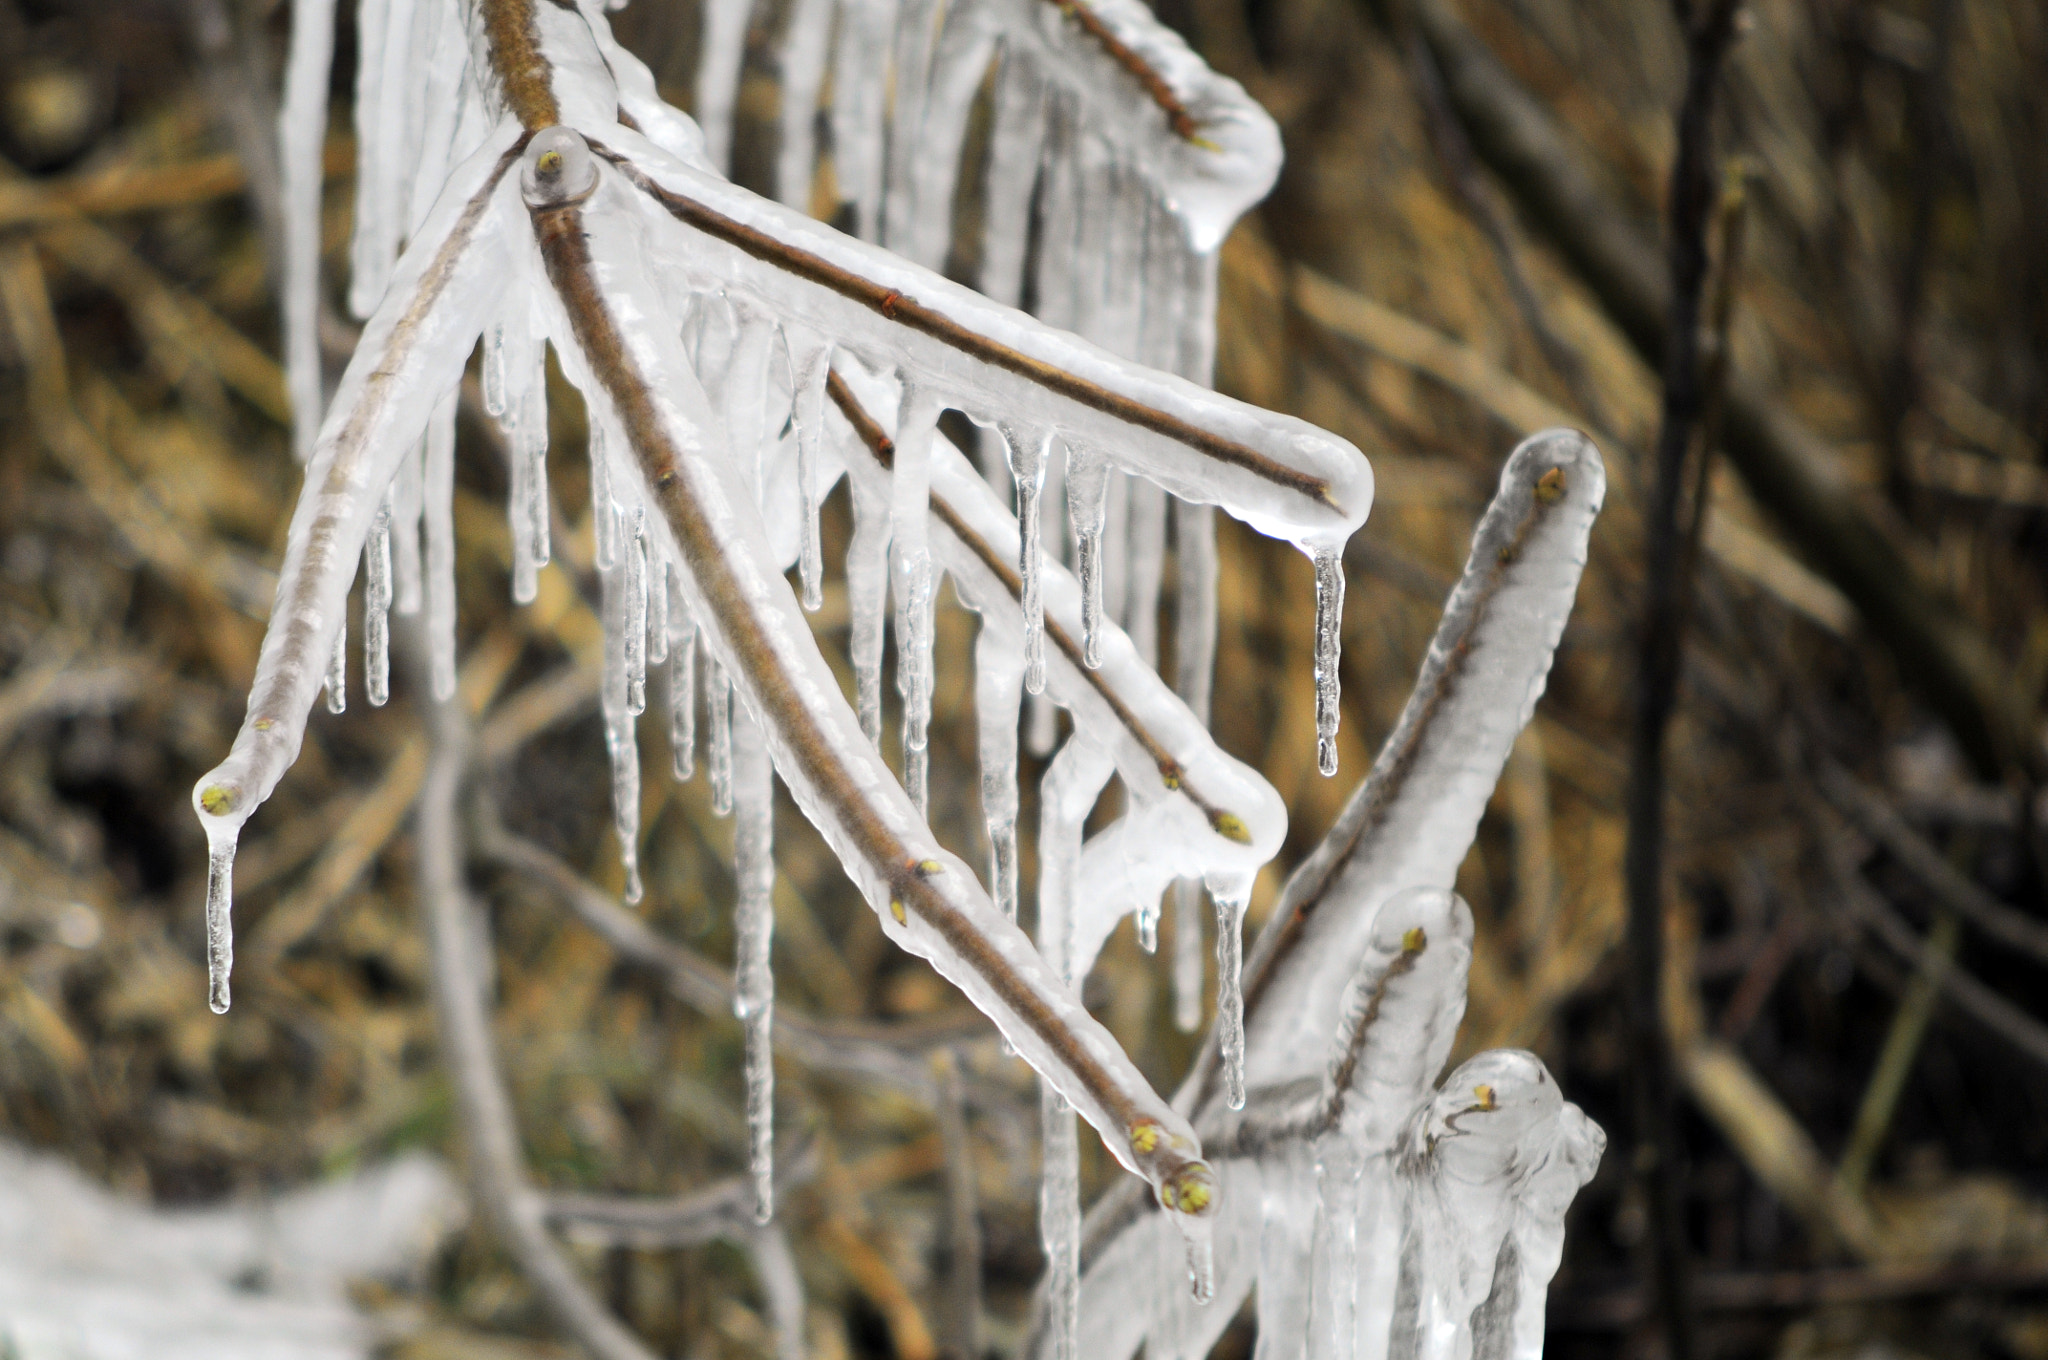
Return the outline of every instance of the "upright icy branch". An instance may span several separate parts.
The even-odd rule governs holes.
[[[1541,692],[1584,565],[1587,537],[1605,491],[1600,456],[1581,434],[1555,430],[1527,440],[1509,460],[1406,708],[1367,778],[1321,846],[1291,879],[1246,969],[1245,1108],[1234,1111],[1213,1037],[1176,1103],[1193,1114],[1223,1181],[1215,1305],[1203,1310],[1163,1284],[1177,1255],[1158,1216],[1127,1196],[1112,1195],[1092,1224],[1079,1329],[1084,1354],[1122,1360],[1142,1345],[1184,1355],[1205,1353],[1248,1292],[1257,1287],[1261,1356],[1540,1356],[1544,1292],[1560,1256],[1564,1208],[1595,1168],[1604,1140],[1529,1053],[1483,1053],[1437,1084],[1463,1012],[1471,914],[1450,888],[1508,752]]]

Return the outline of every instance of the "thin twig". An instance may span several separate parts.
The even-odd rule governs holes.
[[[1832,761],[1821,759],[1814,772],[1815,783],[1828,802],[1864,834],[1885,847],[1892,857],[1944,906],[2002,944],[2042,964],[2048,964],[2048,925],[2002,902],[1959,871],[1881,799]]]
[[[511,1099],[496,1065],[463,869],[463,835],[458,802],[468,761],[468,724],[460,701],[427,701],[430,752],[416,823],[419,898],[431,953],[433,989],[443,1063],[453,1081],[476,1203],[496,1238],[515,1259],[559,1325],[601,1360],[653,1360],[652,1354],[602,1306],[546,1232],[544,1202],[527,1183]],[[431,694],[423,643],[407,634],[407,655],[420,673],[419,694]]]
[[[1676,118],[1677,152],[1670,183],[1669,302],[1665,348],[1663,412],[1645,528],[1646,578],[1639,637],[1626,853],[1628,1004],[1633,1065],[1637,1171],[1644,1180],[1650,1207],[1655,1289],[1660,1326],[1670,1360],[1690,1360],[1696,1331],[1689,1294],[1683,1183],[1670,1045],[1663,1023],[1666,733],[1677,700],[1689,582],[1681,576],[1685,546],[1678,516],[1687,458],[1705,405],[1699,351],[1700,296],[1707,270],[1706,232],[1712,201],[1711,123],[1722,61],[1734,38],[1738,0],[1712,0],[1697,16],[1681,3],[1688,53],[1687,85]]]
[[[483,859],[513,870],[554,894],[623,958],[658,974],[673,996],[706,1016],[730,1016],[734,992],[728,973],[684,946],[666,939],[552,855],[479,814],[476,827],[477,852]],[[918,1055],[986,1034],[986,1025],[977,1019],[970,1027],[955,1023],[884,1026],[827,1022],[778,1006],[775,1033],[778,1050],[823,1073],[846,1072],[873,1079],[929,1104],[935,1097],[930,1070]]]

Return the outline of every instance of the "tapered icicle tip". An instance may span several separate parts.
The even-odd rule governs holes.
[[[215,1014],[223,1014],[230,1008],[230,978],[233,956],[232,919],[232,872],[239,830],[242,823],[241,794],[237,787],[209,776],[194,787],[193,801],[210,843],[205,911],[209,980],[208,1001]]]
[[[1314,644],[1314,673],[1319,771],[1325,777],[1335,776],[1339,766],[1335,740],[1340,718],[1340,690],[1339,667],[1345,579],[1341,551],[1333,548],[1317,548],[1313,552],[1316,588],[1316,628]]]

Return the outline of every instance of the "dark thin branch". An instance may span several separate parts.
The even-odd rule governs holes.
[[[1625,871],[1629,907],[1626,940],[1636,1135],[1635,1164],[1645,1183],[1651,1218],[1652,1260],[1659,1323],[1670,1360],[1690,1360],[1696,1328],[1689,1294],[1683,1175],[1670,1041],[1663,1024],[1666,733],[1677,699],[1689,583],[1682,575],[1685,537],[1678,518],[1688,459],[1707,404],[1699,352],[1700,302],[1708,265],[1706,237],[1713,202],[1712,119],[1723,60],[1735,37],[1739,0],[1712,0],[1697,16],[1680,6],[1687,30],[1687,83],[1676,119],[1677,154],[1670,181],[1668,270],[1663,409],[1645,525],[1645,593],[1639,636]]]
[[[1905,822],[1888,804],[1831,761],[1822,760],[1815,773],[1816,784],[1827,801],[1864,834],[1879,843],[1942,904],[1998,942],[2041,963],[2048,964],[2048,925],[1998,900],[1951,865],[1948,860]]]
[[[558,858],[479,815],[476,835],[478,856],[538,884],[557,897],[626,961],[657,974],[673,997],[708,1017],[730,1017],[735,989],[726,971],[682,945],[667,939],[572,870]],[[849,1073],[873,1079],[928,1104],[936,1097],[926,1055],[936,1050],[987,1036],[987,1026],[978,1016],[970,1023],[871,1025],[826,1022],[778,1005],[774,1035],[778,1051],[822,1073]]]
[[[1752,492],[1820,572],[1843,591],[1919,693],[1955,732],[1980,772],[1988,776],[2042,763],[2018,698],[2005,678],[2005,667],[1989,642],[1913,562],[1912,553],[1889,528],[1867,514],[1836,468],[1833,450],[1789,413],[1762,384],[1736,373],[1729,383],[1725,452]],[[1445,90],[1477,153],[1511,190],[1530,219],[1578,273],[1641,354],[1661,365],[1667,341],[1668,282],[1648,233],[1625,213],[1541,105],[1523,89],[1443,0],[1409,0],[1412,15],[1443,71]]]
[[[557,1193],[545,1197],[546,1221],[571,1238],[610,1245],[649,1249],[693,1246],[720,1240],[749,1248],[757,1225],[753,1215],[755,1186],[751,1175],[737,1175],[690,1193],[668,1199],[602,1194]],[[814,1143],[777,1153],[776,1199],[812,1179],[820,1165]]]

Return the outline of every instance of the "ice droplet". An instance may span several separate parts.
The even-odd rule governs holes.
[[[1341,553],[1337,549],[1319,548],[1313,554],[1316,588],[1316,629],[1314,649],[1314,673],[1319,771],[1325,777],[1334,776],[1339,768],[1335,740],[1340,718],[1340,689],[1339,666],[1345,581]]]

